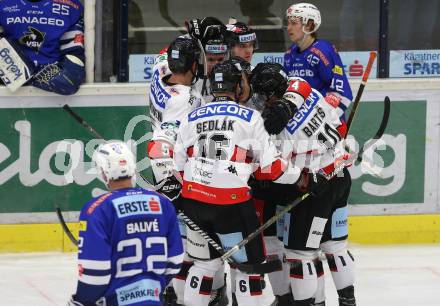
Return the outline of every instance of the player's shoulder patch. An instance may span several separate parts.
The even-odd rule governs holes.
[[[114,193],[110,192],[109,192],[102,195],[95,199],[87,209],[86,212],[89,215],[91,215],[96,209],[98,207],[108,198]]]
[[[344,68],[338,65],[335,65],[332,70],[334,74],[340,75],[342,76],[344,72],[343,69]]]

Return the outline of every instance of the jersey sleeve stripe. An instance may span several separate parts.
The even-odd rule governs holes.
[[[79,47],[83,47],[83,43],[82,42],[78,42],[72,41],[66,44],[64,44],[60,46],[60,50],[71,49],[69,48]]]
[[[111,274],[110,274],[103,276],[92,276],[84,274],[83,274],[79,276],[79,281],[86,284],[93,285],[106,285],[110,282],[111,276]]]
[[[341,96],[341,101],[340,105],[342,104],[346,107],[348,107],[350,105],[352,101],[348,98],[344,96]]]
[[[180,270],[180,268],[174,269],[173,269],[168,268],[165,270],[165,274],[168,275],[173,274],[171,275],[178,274]]]
[[[175,256],[168,257],[168,261],[173,264],[180,265],[183,261],[184,255],[183,253]]]
[[[104,261],[92,260],[79,259],[78,262],[78,264],[82,266],[84,269],[103,270],[107,270],[111,269],[111,261],[109,260]]]
[[[73,39],[76,35],[80,34],[78,35],[83,35],[83,31],[78,30],[74,30],[72,31],[68,31],[63,34],[60,39],[61,40],[68,40]]]

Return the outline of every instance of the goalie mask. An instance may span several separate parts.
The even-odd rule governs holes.
[[[107,185],[110,180],[116,180],[134,177],[136,168],[135,158],[126,144],[120,141],[113,141],[103,144],[101,144],[95,151],[92,158],[99,178]]]
[[[286,18],[293,21],[300,20],[303,25],[302,29],[305,34],[311,34],[317,31],[321,24],[321,16],[320,12],[316,6],[312,4],[306,3],[298,3],[292,5],[287,9],[286,14]],[[309,32],[305,31],[305,27],[310,19],[314,22],[314,26],[313,30]]]

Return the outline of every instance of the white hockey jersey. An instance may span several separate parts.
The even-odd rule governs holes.
[[[150,103],[149,107],[151,122],[153,133],[152,139],[148,145],[148,155],[151,161],[153,173],[157,182],[169,176],[172,169],[172,153],[177,131],[181,121],[190,111],[201,105],[201,96],[189,86],[179,84],[173,85],[168,85],[164,80],[170,76],[167,61],[166,53],[158,55],[153,71],[153,77],[150,86]]]
[[[308,98],[299,107],[293,118],[289,121],[286,127],[278,136],[280,143],[283,157],[292,156],[292,160],[295,165],[300,168],[306,168],[315,173],[321,171],[325,174],[331,173],[337,163],[348,157],[344,148],[341,136],[339,130],[342,130],[345,123],[342,123],[336,110],[324,100],[323,97],[317,90],[313,89]]]
[[[210,83],[209,79],[206,80],[206,93],[203,94],[202,90],[203,88],[203,81],[204,83],[203,77],[202,77],[197,80],[197,81],[193,86],[193,87],[201,96],[201,106],[203,106],[213,101],[214,99],[214,97],[211,92]]]
[[[265,130],[263,120],[259,112],[239,105],[235,102],[226,100],[222,101],[217,100],[191,112],[180,125],[174,155],[174,160],[177,171],[184,171],[182,193],[183,197],[192,199],[206,203],[221,205],[240,203],[246,201],[251,198],[250,189],[247,183],[250,175],[254,172],[257,179],[272,180],[278,183],[288,184],[295,183],[299,176],[300,169],[292,166],[290,161],[281,158],[280,153],[270,139],[269,135]]]

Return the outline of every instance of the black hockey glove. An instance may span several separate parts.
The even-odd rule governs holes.
[[[178,199],[180,195],[182,187],[181,183],[173,176],[171,176],[167,178],[166,177],[164,185],[156,191],[167,197],[170,201],[174,201]]]
[[[266,106],[262,113],[262,116],[264,120],[264,124],[265,128],[269,134],[273,134],[276,135],[280,133],[286,126],[289,121],[293,116],[297,110],[297,107],[293,103],[283,98],[278,100],[272,105],[266,105]]]
[[[328,190],[330,186],[330,182],[322,175],[318,173],[305,173],[301,176],[305,175],[297,182],[298,188],[300,191],[309,192],[312,196],[319,197],[320,197],[325,194]],[[299,185],[302,180],[307,181],[301,186]]]

